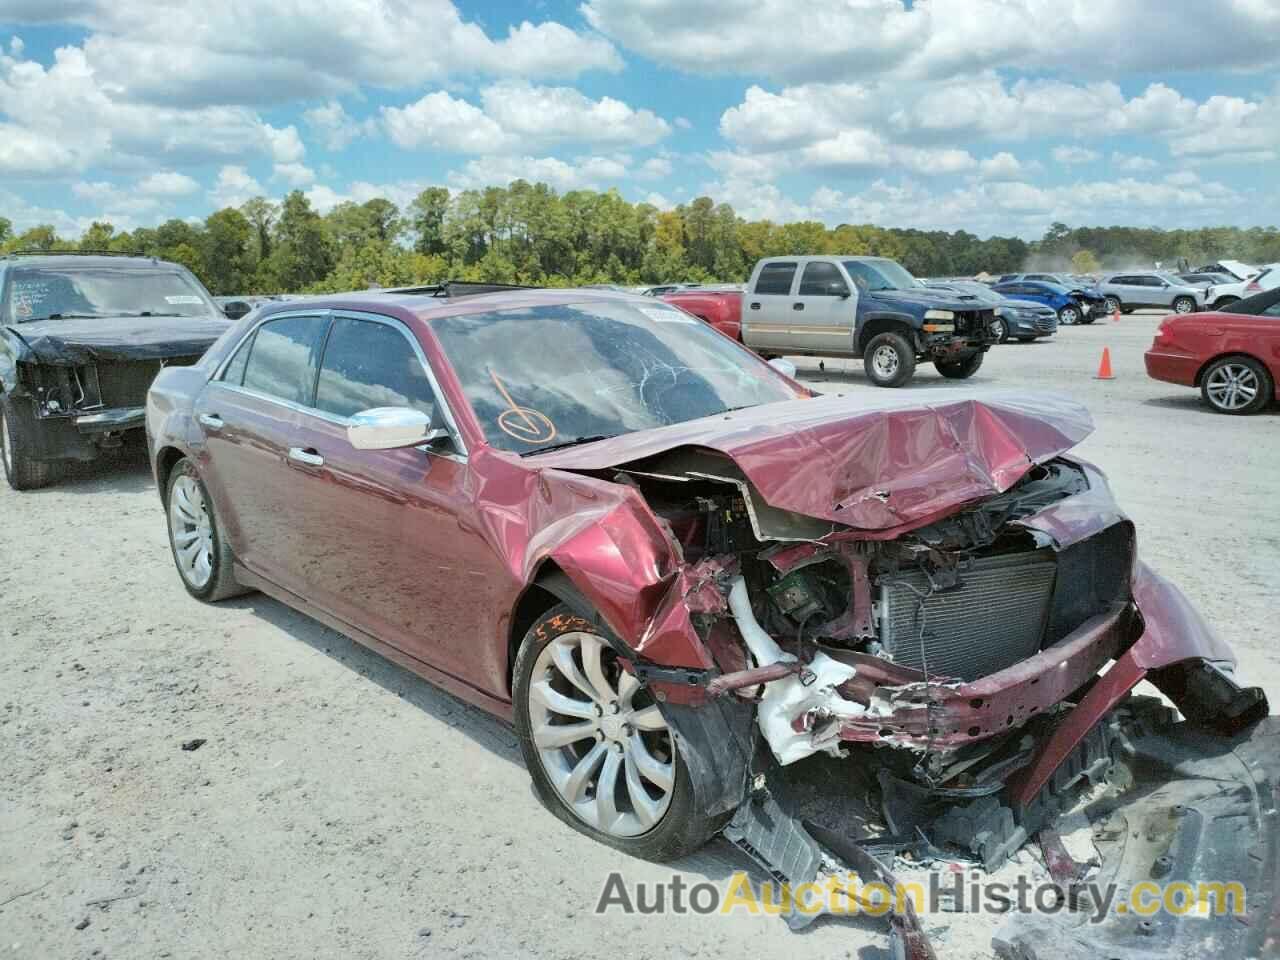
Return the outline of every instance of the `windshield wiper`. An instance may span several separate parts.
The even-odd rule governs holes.
[[[57,313],[53,313],[44,317],[36,317],[25,320],[22,322],[39,322],[47,320],[74,319],[99,319],[104,317],[100,314]]]
[[[543,453],[589,443],[610,439],[617,435],[589,435],[538,448],[538,449],[522,453],[521,456]]]

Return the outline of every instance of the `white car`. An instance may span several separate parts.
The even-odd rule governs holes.
[[[1205,301],[1208,309],[1221,310],[1237,301],[1261,292],[1280,286],[1280,263],[1273,263],[1262,266],[1257,274],[1248,279],[1241,280],[1235,283],[1212,285],[1205,290]]]

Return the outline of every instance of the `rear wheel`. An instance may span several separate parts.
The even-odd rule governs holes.
[[[899,387],[909,381],[914,374],[916,363],[915,351],[903,335],[891,331],[875,335],[868,344],[864,354],[864,370],[873,384],[884,387]]]
[[[947,361],[935,361],[935,366],[940,374],[948,379],[965,379],[971,377],[982,366],[984,354],[978,352],[957,360]]]
[[[1220,413],[1236,415],[1254,414],[1265,408],[1271,397],[1274,389],[1265,367],[1252,357],[1237,356],[1218,359],[1205,370],[1201,383],[1202,397],[1211,408]]]
[[[6,479],[11,488],[18,491],[34,490],[54,482],[61,475],[61,464],[34,459],[30,454],[34,443],[34,431],[38,429],[31,402],[6,396],[0,400],[0,458]]]
[[[1118,310],[1124,310],[1119,298],[1112,295],[1105,296],[1105,309],[1108,314],[1113,314]]]
[[[513,680],[514,720],[522,751],[539,798],[557,817],[588,836],[642,858],[661,861],[677,858],[696,850],[719,831],[726,818],[707,816],[695,807],[690,777],[660,708],[650,691],[621,667],[621,660],[594,626],[561,603],[544,614],[527,633],[516,658]]]
[[[235,581],[233,570],[234,556],[220,529],[213,503],[192,462],[184,458],[173,467],[168,480],[166,500],[170,544],[174,560],[184,586],[193,597],[209,603],[250,592]]]
[[[1073,305],[1068,305],[1061,308],[1058,312],[1058,317],[1060,325],[1074,325],[1080,322],[1081,316],[1079,309]]]
[[[1172,306],[1176,314],[1188,314],[1195,311],[1196,304],[1194,298],[1187,296],[1181,296],[1174,299]]]

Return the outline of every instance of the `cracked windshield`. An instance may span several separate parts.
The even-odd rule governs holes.
[[[491,445],[510,451],[530,453],[696,419],[730,410],[807,396],[750,354],[683,312],[658,304],[642,307],[620,302],[593,302],[454,316],[431,322]]]
[[[73,270],[23,268],[15,270],[0,317],[6,322],[33,322],[38,320],[130,316],[221,316],[193,282],[180,273],[149,270],[78,267]]]

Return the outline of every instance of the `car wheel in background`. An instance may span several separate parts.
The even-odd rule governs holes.
[[[1201,382],[1202,397],[1211,408],[1220,413],[1238,415],[1257,413],[1266,406],[1273,393],[1273,387],[1265,367],[1254,358],[1242,356],[1230,356],[1214,361],[1204,372]]]
[[[33,459],[30,455],[33,439],[32,434],[36,427],[32,404],[28,401],[5,397],[0,402],[0,458],[6,479],[12,489],[19,491],[33,490],[48,485],[60,475],[60,464]]]
[[[1008,331],[1004,320],[996,316],[991,322],[990,328],[991,333],[1000,344],[1008,341]]]
[[[1122,310],[1123,306],[1118,298],[1111,295],[1105,296],[1105,309],[1108,314],[1113,314],[1118,310]]]
[[[235,581],[233,570],[234,557],[220,530],[212,501],[192,462],[183,458],[173,468],[169,476],[165,501],[172,554],[184,586],[193,597],[205,601],[214,602],[250,591]]]
[[[1196,304],[1194,298],[1187,296],[1181,296],[1174,299],[1172,307],[1176,314],[1188,314],[1194,312],[1196,308]]]
[[[1080,322],[1081,316],[1079,309],[1073,305],[1068,305],[1061,308],[1058,312],[1058,317],[1060,325],[1074,325]]]
[[[935,366],[941,375],[950,379],[965,379],[971,377],[982,366],[984,353],[978,352],[960,359],[951,361],[936,361]]]
[[[910,380],[915,371],[916,359],[914,349],[900,333],[886,332],[877,335],[868,343],[864,353],[864,368],[868,377],[874,385],[885,387],[899,387]]]
[[[527,633],[517,655],[513,673],[514,720],[523,755],[539,798],[556,816],[584,834],[641,858],[663,861],[681,857],[704,845],[724,824],[725,816],[707,816],[695,807],[691,779],[658,703],[648,689],[621,667],[620,658],[594,625],[561,603],[544,614]]]

